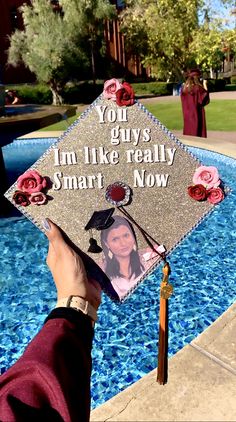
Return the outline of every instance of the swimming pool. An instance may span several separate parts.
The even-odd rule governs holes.
[[[236,219],[236,160],[211,152],[194,148],[188,148],[207,165],[217,165],[222,178],[234,190],[176,249],[169,259],[172,269],[171,280],[175,290],[169,304],[169,355],[170,357],[200,333],[227,309],[236,299],[235,249],[236,235],[235,223]],[[0,336],[0,364],[2,372],[17,359],[31,338],[35,335],[48,313],[55,303],[56,295],[52,279],[44,263],[47,251],[47,243],[42,233],[24,218],[0,219],[0,246],[2,253],[2,259],[0,263],[0,291],[1,295],[0,312],[1,329]],[[93,352],[92,397],[92,407],[96,407],[156,367],[158,333],[159,291],[161,276],[161,269],[157,269],[151,276],[146,279],[126,302],[120,305],[114,303],[104,295],[102,304],[99,311],[99,319],[96,329]]]

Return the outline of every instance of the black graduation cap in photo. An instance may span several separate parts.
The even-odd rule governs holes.
[[[85,227],[85,230],[95,229],[98,230],[102,230],[106,229],[111,226],[114,221],[115,220],[111,217],[114,212],[115,208],[114,207],[109,209],[99,211],[95,211],[92,215],[92,216],[88,222]]]
[[[85,230],[91,230],[91,236],[89,240],[90,245],[88,249],[88,252],[94,253],[98,253],[102,252],[102,248],[98,245],[96,239],[93,238],[92,233],[92,229],[101,230],[107,229],[109,227],[113,224],[114,220],[111,215],[114,213],[115,208],[112,208],[108,209],[99,211],[95,211],[85,227]]]

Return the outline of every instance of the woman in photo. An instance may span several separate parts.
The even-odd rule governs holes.
[[[113,216],[114,222],[109,228],[101,231],[101,244],[104,254],[104,260],[102,264],[102,269],[110,279],[113,286],[120,298],[124,297],[131,288],[136,285],[137,280],[146,269],[145,263],[141,253],[138,250],[136,236],[133,228],[129,221],[123,217],[118,215]]]

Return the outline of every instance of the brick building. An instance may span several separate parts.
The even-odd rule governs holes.
[[[137,77],[146,77],[147,73],[141,64],[140,59],[137,55],[127,54],[125,47],[125,39],[124,35],[120,31],[120,26],[118,20],[113,20],[105,22],[105,29],[104,34],[106,42],[107,52],[107,56],[113,61],[116,72],[116,76],[131,75]],[[124,5],[123,0],[110,0],[111,3],[116,5],[118,13],[123,9]]]
[[[19,7],[26,3],[30,4],[32,0],[0,0],[0,79],[4,84],[15,83],[31,82],[35,80],[34,75],[22,65],[16,68],[12,66],[7,65],[7,50],[9,47],[9,36],[17,29],[23,29],[23,22]],[[123,34],[121,34],[118,20],[108,21],[105,24],[104,36],[106,41],[107,49],[107,55],[114,65],[114,72],[117,77],[126,75],[141,76],[145,76],[145,72],[137,56],[128,55],[125,51],[125,40]],[[116,5],[118,12],[123,9],[123,0],[110,0],[111,3]],[[57,7],[58,1],[56,0],[50,0],[53,7]]]

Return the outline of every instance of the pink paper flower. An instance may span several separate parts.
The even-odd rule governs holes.
[[[38,192],[47,187],[47,183],[46,179],[39,174],[36,170],[30,170],[21,175],[17,180],[17,186],[21,191],[26,192],[32,194],[30,193]]]
[[[106,99],[111,99],[115,101],[116,101],[116,93],[122,86],[122,85],[117,79],[113,78],[114,79],[107,80],[104,84],[103,97]]]
[[[30,195],[29,200],[32,205],[41,205],[45,204],[47,200],[47,196],[42,192],[35,192]]]
[[[207,198],[208,202],[213,203],[211,204],[216,204],[220,202],[224,199],[224,193],[220,187],[216,187],[218,188],[213,188],[208,190],[207,193]]]
[[[13,197],[13,202],[14,200],[15,204],[20,205],[25,207],[29,205],[30,204],[29,199],[29,195],[26,193],[18,190],[14,192]]]
[[[201,184],[207,189],[215,188],[219,186],[220,184],[219,174],[217,168],[213,166],[200,166],[195,172],[193,177],[193,181],[194,185]]]

